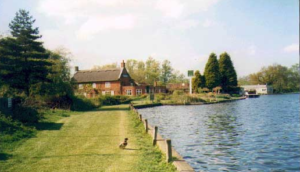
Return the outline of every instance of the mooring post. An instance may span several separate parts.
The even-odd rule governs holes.
[[[171,140],[170,139],[166,139],[166,160],[167,162],[171,162],[172,158],[172,149]]]
[[[139,118],[141,122],[142,120],[142,115],[140,113]]]
[[[157,141],[157,135],[158,127],[156,126],[154,126],[153,135],[153,146],[155,146]]]
[[[145,121],[145,132],[148,133],[148,122],[146,118]]]

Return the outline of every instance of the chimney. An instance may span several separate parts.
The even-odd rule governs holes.
[[[79,67],[77,66],[75,66],[75,72],[78,72],[79,71]]]
[[[157,87],[158,83],[157,85],[157,81],[154,81],[154,87]]]
[[[125,64],[124,59],[121,64],[121,68],[125,68]]]

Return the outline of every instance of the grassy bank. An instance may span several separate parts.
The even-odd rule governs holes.
[[[173,166],[164,162],[164,157],[157,148],[152,146],[150,136],[146,135],[141,124],[130,113],[127,105],[120,105],[116,106],[104,106],[97,110],[86,112],[79,112],[57,111],[54,114],[50,111],[45,113],[44,118],[38,125],[33,137],[11,142],[15,144],[9,148],[7,144],[0,144],[5,151],[5,158],[0,159],[0,171],[21,171],[25,172],[38,171],[134,171],[175,171]],[[129,144],[126,150],[119,150],[118,145],[125,137],[129,137]]]
[[[245,99],[243,97],[236,95],[222,94],[218,94],[206,93],[189,95],[184,93],[175,93],[171,94],[156,94],[155,96],[155,100],[150,102],[149,97],[132,101],[133,105],[137,108],[150,107],[162,105],[191,105],[210,104],[226,102]]]

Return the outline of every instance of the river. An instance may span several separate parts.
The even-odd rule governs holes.
[[[300,130],[299,107],[299,94],[287,94],[283,95],[268,95],[255,98],[225,103],[205,105],[177,106],[163,106],[138,110],[149,122],[153,126],[158,126],[159,132],[163,137],[172,139],[172,143],[175,148],[196,171],[296,171],[300,171]]]

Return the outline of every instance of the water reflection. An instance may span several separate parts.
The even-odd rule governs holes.
[[[166,106],[139,110],[152,125],[157,125],[161,134],[167,138],[171,138],[174,146],[179,152],[196,170],[213,171],[300,171],[300,140],[299,95],[278,95],[274,96],[263,96],[258,99],[250,99],[243,101],[221,104],[197,106]]]

